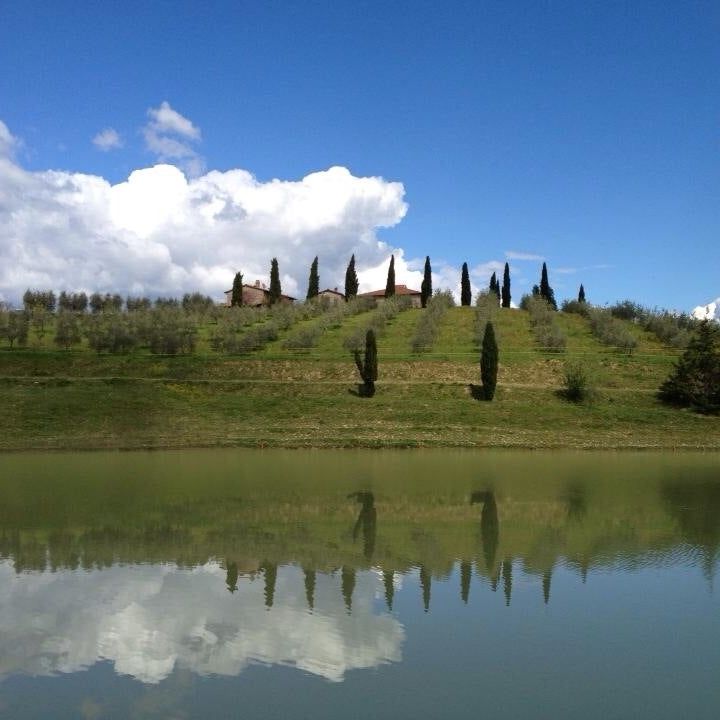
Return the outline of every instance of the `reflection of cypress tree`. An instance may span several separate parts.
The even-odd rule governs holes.
[[[383,573],[383,579],[385,591],[385,598],[387,607],[389,611],[392,611],[394,596],[394,575],[393,571],[384,570]]]
[[[587,512],[586,492],[584,487],[578,484],[571,484],[568,488],[565,496],[568,519],[577,521],[581,520],[586,516]]]
[[[504,588],[504,593],[506,601],[506,606],[510,605],[512,589],[512,559],[505,559],[502,564],[502,572]]]
[[[471,564],[464,560],[460,565],[461,595],[462,601],[467,605],[469,595],[471,580]]]
[[[342,592],[347,612],[350,613],[352,609],[352,597],[356,582],[356,572],[354,568],[343,565],[341,570],[342,588]]]
[[[314,570],[303,568],[304,576],[304,581],[306,597],[308,608],[312,611],[314,608],[314,597],[316,582],[316,574]]]
[[[545,571],[543,575],[543,591],[544,603],[547,605],[549,602],[551,585],[552,571],[552,567],[551,567]]]
[[[492,574],[491,579],[491,589],[493,592],[497,592],[498,582],[499,584],[500,573],[497,567],[495,567]]]
[[[421,566],[419,575],[422,589],[423,604],[425,612],[429,611],[431,592],[431,576],[429,571],[423,566]]]
[[[361,504],[361,508],[353,530],[353,540],[356,540],[361,530],[363,537],[363,552],[364,556],[367,560],[371,559],[374,552],[377,528],[377,514],[374,505],[374,496],[372,492],[357,492],[347,496],[356,498]]]
[[[581,566],[581,579],[583,584],[586,584],[589,566],[589,560],[584,557]]]
[[[265,604],[268,609],[273,606],[277,574],[277,564],[265,562],[261,566],[262,571],[263,569],[265,586],[264,588]]]
[[[230,593],[234,593],[237,589],[238,571],[236,562],[227,562],[226,579],[226,586]]]
[[[495,566],[495,561],[499,540],[499,523],[497,505],[493,491],[481,491],[479,492],[474,492],[471,497],[471,504],[482,502],[483,504],[480,521],[480,531],[484,557],[486,565],[486,570],[489,574]]]

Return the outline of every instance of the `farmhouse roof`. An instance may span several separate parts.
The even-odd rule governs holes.
[[[421,292],[418,290],[411,289],[403,284],[395,284],[395,296],[420,296]],[[359,294],[359,296],[366,297],[385,297],[386,291],[385,289],[381,289]]]

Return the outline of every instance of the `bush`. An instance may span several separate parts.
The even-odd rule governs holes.
[[[641,319],[644,313],[642,306],[630,300],[625,300],[620,302],[619,302],[609,308],[610,313],[614,317],[622,320],[635,321]]]
[[[576,300],[566,300],[562,302],[561,309],[564,313],[577,314],[587,318],[590,307],[589,303]]]
[[[588,316],[591,330],[601,343],[631,353],[637,345],[637,339],[630,333],[622,322],[612,315],[611,311],[598,308],[592,308],[589,312]]]
[[[594,394],[590,384],[590,377],[583,363],[576,361],[566,363],[564,367],[563,378],[563,389],[562,393],[565,398],[573,402],[582,402],[591,399]]]
[[[69,311],[60,311],[57,316],[55,326],[55,333],[54,340],[55,344],[67,350],[72,346],[80,343],[82,335],[79,320],[77,314]]]
[[[448,291],[439,291],[429,299],[424,310],[420,316],[411,343],[412,352],[419,353],[426,352],[431,349],[436,339],[439,328],[440,320],[446,312],[448,308],[454,306],[454,299]]]
[[[566,345],[566,338],[564,333],[557,323],[556,318],[556,312],[548,301],[538,295],[533,295],[526,304],[528,309],[531,329],[535,340],[541,349],[550,352],[564,352]]]
[[[128,352],[135,348],[138,343],[138,334],[126,315],[115,313],[103,313],[88,317],[85,324],[85,333],[91,348],[97,352],[123,353]]]

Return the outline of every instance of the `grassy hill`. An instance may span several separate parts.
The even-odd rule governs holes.
[[[322,329],[313,348],[292,351],[283,345],[291,334],[324,321],[322,315],[296,320],[260,349],[240,355],[225,355],[211,350],[214,323],[200,324],[195,352],[188,355],[156,355],[141,347],[128,354],[96,354],[84,343],[69,351],[54,349],[52,319],[41,339],[31,330],[27,348],[0,351],[0,381],[4,410],[0,418],[0,449],[61,448],[120,448],[217,446],[347,447],[352,446],[426,446],[618,448],[720,448],[720,421],[660,405],[654,394],[679,354],[636,324],[624,323],[638,343],[631,355],[600,343],[592,333],[586,317],[558,312],[554,320],[567,338],[564,352],[548,352],[536,345],[526,310],[494,309],[493,313],[501,355],[496,399],[490,403],[473,400],[470,385],[480,383],[477,308],[453,307],[441,316],[434,345],[421,354],[412,352],[412,339],[424,310],[407,309],[386,322],[378,342],[379,378],[374,399],[354,396],[358,377],[345,341],[372,321],[373,309],[350,315]],[[580,361],[592,377],[596,392],[592,403],[572,404],[559,396],[566,361]]]

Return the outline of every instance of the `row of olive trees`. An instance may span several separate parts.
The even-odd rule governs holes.
[[[437,338],[441,321],[447,310],[456,304],[450,291],[436,291],[434,295],[426,301],[426,311],[419,316],[411,342],[412,351],[416,353],[424,353],[431,350]]]

